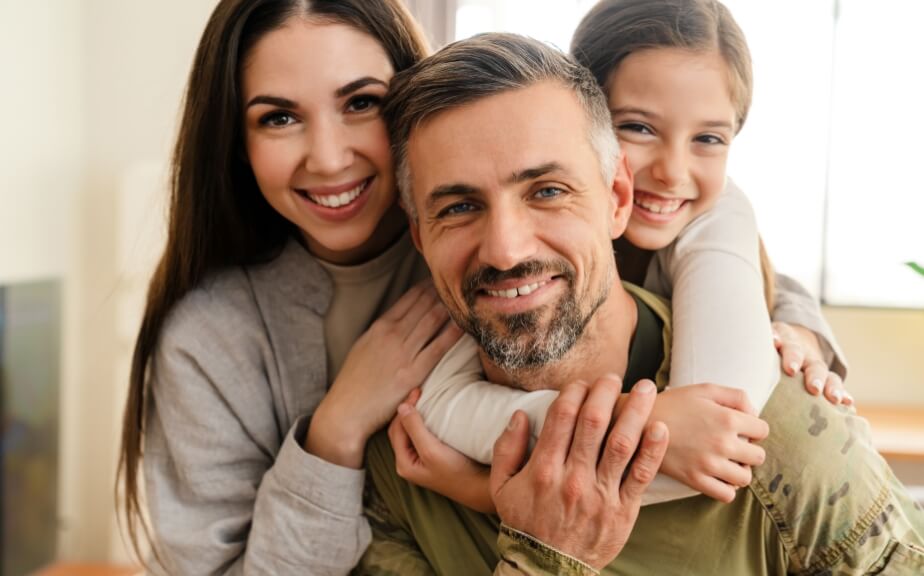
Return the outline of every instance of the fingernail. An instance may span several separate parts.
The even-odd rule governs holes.
[[[772,335],[772,337],[775,342],[779,342],[780,338],[779,334],[775,332]]]
[[[643,380],[635,385],[634,389],[638,391],[638,393],[647,394],[654,392],[656,389],[654,384],[649,380]]]
[[[399,415],[404,416],[408,414],[410,412],[411,408],[408,404],[404,403],[398,405],[397,411]]]
[[[665,438],[666,427],[662,422],[657,422],[651,426],[649,435],[652,440],[656,441],[660,441]]]
[[[849,392],[845,392],[844,395],[845,398],[852,404],[855,402],[853,397],[852,396]]]
[[[822,389],[822,383],[820,379],[815,379],[810,382],[810,386],[812,389],[812,393],[817,395]]]
[[[508,423],[507,428],[507,430],[512,431],[517,427],[517,423],[516,412],[511,418]]]
[[[797,373],[799,370],[800,366],[798,362],[793,361],[789,364],[789,368],[793,374]]]
[[[840,390],[835,390],[833,394],[837,402],[837,403],[841,403],[843,399],[843,392]]]

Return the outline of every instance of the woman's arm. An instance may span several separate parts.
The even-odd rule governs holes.
[[[331,464],[304,451],[301,446],[308,420],[304,418],[288,429],[282,429],[274,405],[270,372],[275,369],[275,355],[252,310],[227,309],[205,296],[199,303],[186,301],[174,313],[163,334],[152,368],[144,460],[147,505],[164,569],[171,574],[249,574],[288,573],[296,569],[321,574],[346,574],[354,566],[372,537],[361,507],[364,472]]]

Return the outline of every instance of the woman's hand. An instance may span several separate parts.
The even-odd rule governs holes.
[[[787,375],[794,376],[801,370],[804,375],[804,386],[811,395],[817,395],[823,391],[826,399],[833,404],[841,404],[850,405],[854,403],[852,396],[846,391],[839,375],[829,370],[822,357],[821,349],[816,334],[801,326],[779,322],[772,322],[774,343],[781,357],[782,368]]]
[[[732,502],[736,489],[749,484],[752,478],[751,467],[762,464],[765,458],[764,449],[750,442],[762,440],[769,434],[768,424],[759,418],[742,390],[710,384],[698,384],[665,390],[658,396],[650,419],[667,423],[671,440],[661,468],[662,472],[706,495],[723,502]]]
[[[356,468],[361,468],[365,444],[370,436],[389,421],[399,404],[413,388],[420,386],[428,374],[461,335],[461,331],[450,319],[447,311],[439,299],[431,281],[427,280],[410,289],[358,339],[349,352],[340,372],[312,418],[305,444],[306,451],[335,464]]]
[[[415,484],[439,493],[468,507],[483,513],[495,513],[494,503],[491,497],[489,480],[490,470],[467,457],[441,441],[427,429],[422,417],[415,407],[420,395],[419,389],[415,389],[405,402],[398,406],[398,412],[388,429],[388,435],[396,457],[396,470],[399,476]]]

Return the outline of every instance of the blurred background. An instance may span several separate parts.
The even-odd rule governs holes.
[[[0,0],[0,405],[0,576],[27,574],[54,561],[129,564],[114,513],[114,476],[130,356],[149,277],[163,243],[166,171],[183,87],[199,35],[217,0],[29,0]],[[752,112],[733,149],[729,173],[751,197],[771,257],[779,270],[795,277],[818,296],[850,362],[849,391],[877,419],[883,448],[908,486],[924,486],[924,278],[903,263],[924,260],[924,179],[916,172],[924,156],[924,63],[924,3],[916,0],[778,0],[773,3],[726,0],[748,37],[754,61],[756,87]],[[567,49],[574,26],[594,2],[587,0],[406,0],[425,27],[434,46],[489,30],[519,31]]]

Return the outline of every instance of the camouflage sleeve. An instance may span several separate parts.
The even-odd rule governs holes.
[[[498,550],[501,556],[501,560],[494,571],[495,576],[536,575],[557,574],[567,576],[597,576],[599,572],[577,559],[560,552],[546,545],[525,533],[521,532],[502,524],[498,540]]]
[[[357,567],[352,573],[373,576],[406,576],[432,575],[436,573],[420,550],[412,536],[391,513],[384,500],[371,482],[366,482],[365,513],[371,527],[373,539]]]

